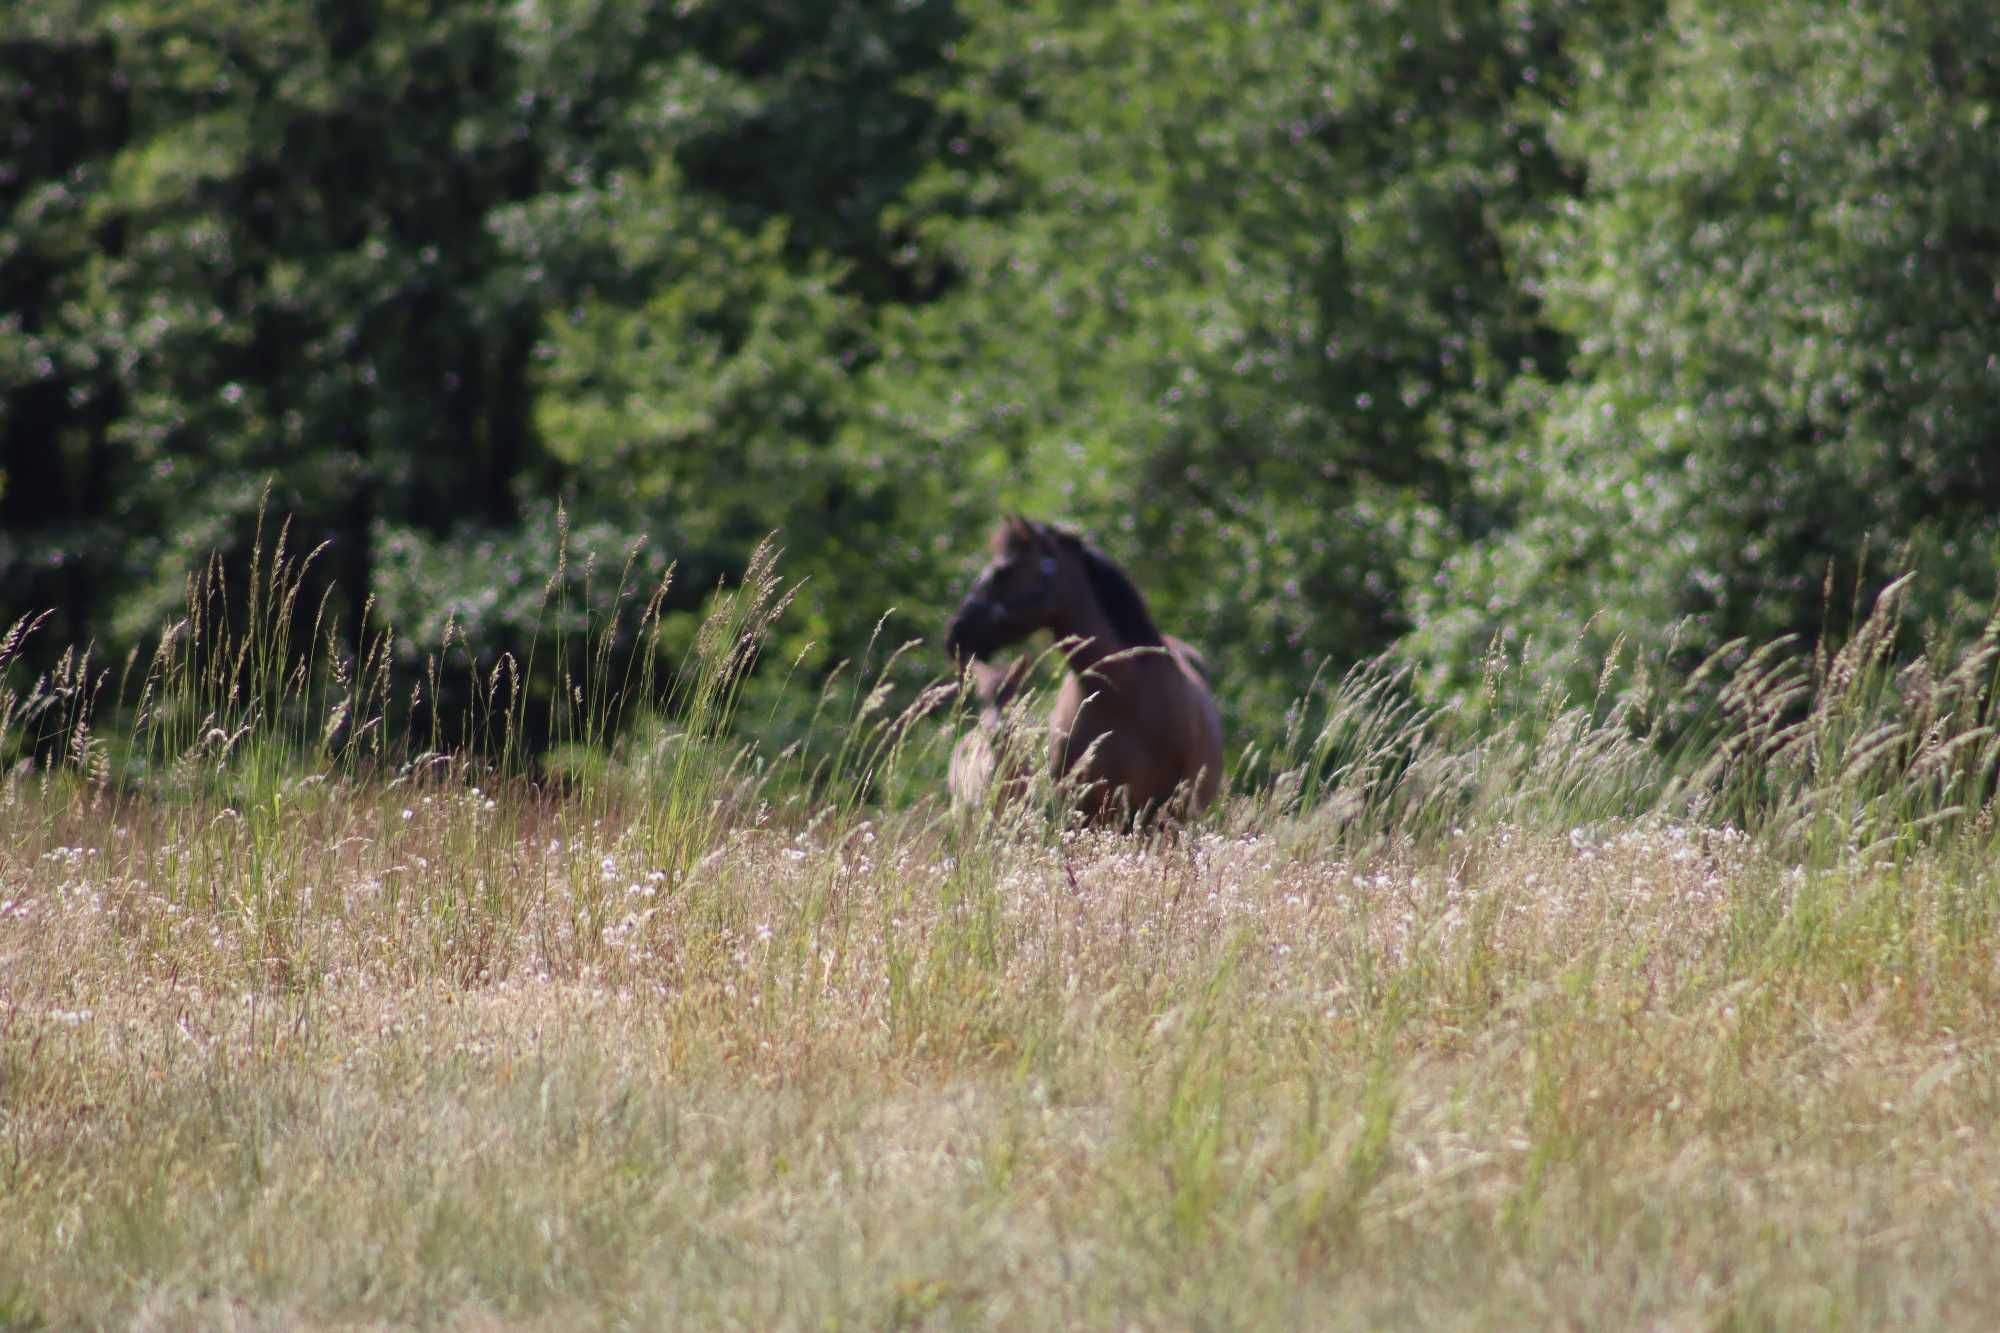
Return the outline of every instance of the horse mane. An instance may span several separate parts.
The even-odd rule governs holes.
[[[1127,575],[1103,552],[1079,534],[1066,529],[1053,527],[1049,530],[1079,557],[1098,603],[1127,646],[1164,647],[1165,640],[1152,618],[1143,597]]]

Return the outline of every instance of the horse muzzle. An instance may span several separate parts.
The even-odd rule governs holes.
[[[980,636],[968,634],[963,616],[954,617],[947,628],[944,643],[947,655],[956,662],[962,663],[967,660],[980,657],[984,651],[990,650],[975,646],[974,640]]]
[[[961,606],[948,625],[945,638],[945,651],[955,662],[982,658],[1002,645],[998,631],[1004,610],[998,603],[983,599],[969,600]]]

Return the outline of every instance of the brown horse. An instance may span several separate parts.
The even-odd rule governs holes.
[[[1020,662],[1004,671],[985,660],[993,653],[1046,628],[1069,666],[1049,720],[1049,772],[1077,793],[1079,809],[1091,823],[1146,816],[1159,811],[1190,818],[1212,802],[1220,784],[1223,759],[1222,723],[1199,655],[1186,644],[1160,632],[1132,581],[1097,548],[1069,530],[1010,516],[992,534],[992,559],[980,572],[947,629],[946,650],[967,668],[981,703],[982,727],[962,740],[950,766],[954,797],[978,800],[995,777],[999,714],[1026,674]],[[1015,791],[1025,786],[1025,774],[1011,773],[1006,780]]]

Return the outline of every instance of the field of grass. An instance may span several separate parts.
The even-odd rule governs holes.
[[[0,699],[0,731],[59,720],[74,744],[0,785],[0,1327],[1627,1327],[1990,1327],[2000,1320],[2000,1038],[1991,638],[1896,675],[1883,666],[1894,613],[1888,603],[1843,655],[1814,663],[1753,654],[1672,749],[1645,736],[1676,702],[1516,700],[1496,675],[1496,719],[1456,725],[1399,701],[1393,673],[1366,670],[1322,692],[1273,754],[1246,757],[1226,806],[1181,837],[1075,832],[1037,814],[955,814],[922,794],[947,725],[858,703],[826,725],[853,741],[817,781],[784,782],[780,757],[727,756],[694,725],[564,791],[438,754],[374,766],[297,757],[366,691],[364,667],[313,667],[349,684],[289,723],[257,702],[306,679],[190,631],[153,663],[130,749],[152,756],[151,784],[107,777],[83,707],[59,680]],[[729,670],[692,687],[726,721]]]

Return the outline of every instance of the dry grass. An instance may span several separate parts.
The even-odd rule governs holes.
[[[390,748],[385,656],[312,658],[230,631],[207,584],[137,684],[136,781],[120,780],[97,734],[88,661],[0,697],[0,753],[30,737],[45,759],[0,778],[0,1328],[50,1327],[1538,1327],[1994,1326],[2000,1283],[1986,1259],[2000,1231],[2000,1034],[1991,690],[1997,633],[1892,676],[1893,602],[1838,656],[1747,655],[1706,714],[1635,688],[1577,707],[1496,675],[1494,720],[1476,727],[1418,709],[1378,667],[1323,690],[1273,755],[1243,758],[1237,795],[1205,826],[1172,840],[1062,831],[1041,818],[952,817],[932,799],[950,737],[877,687],[830,711],[831,744],[766,757],[727,748],[735,684],[783,595],[765,562],[675,676],[677,729],[614,752],[557,798],[512,775],[513,694],[475,703],[508,738],[498,772]],[[586,757],[647,694],[591,662],[567,733]],[[290,608],[298,581],[281,556],[257,604]],[[1652,718],[1678,718],[1677,748],[1651,737]]]
[[[643,812],[589,818],[518,792],[309,785],[262,852],[252,822],[226,811],[115,802],[89,786],[17,779],[7,790],[0,886],[0,1310],[17,1325],[271,1326],[672,1324],[757,1326],[1989,1325],[2000,1305],[1987,1254],[2000,1216],[1992,871],[1947,851],[1870,868],[1789,870],[1742,835],[1656,820],[1568,833],[1473,827],[1422,848],[1331,851],[1296,824],[1154,846],[1111,836],[994,837],[937,820],[880,827],[859,816],[803,834],[742,823],[681,877],[648,860]]]

